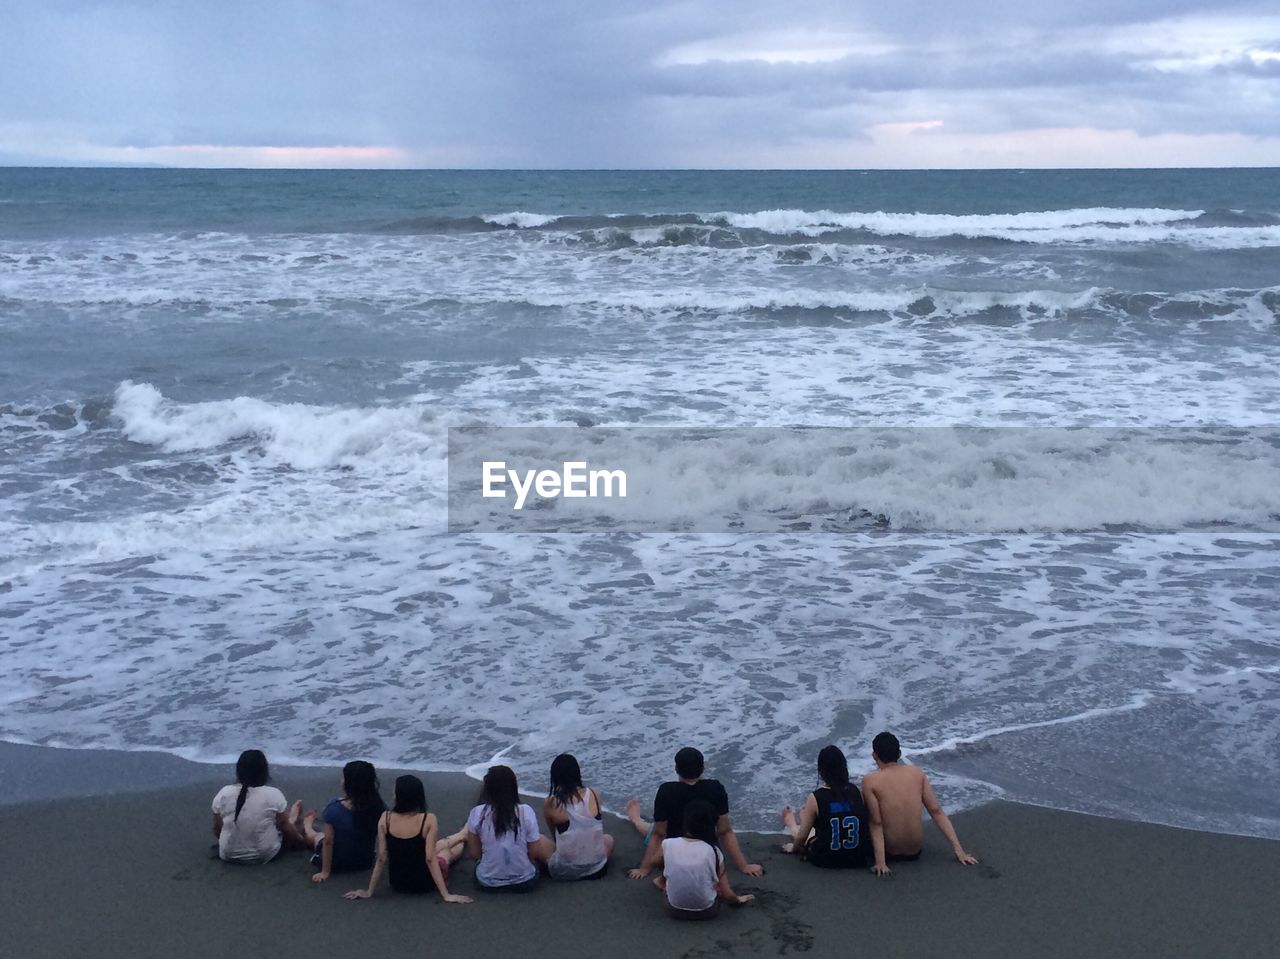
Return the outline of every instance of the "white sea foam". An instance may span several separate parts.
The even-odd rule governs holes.
[[[1045,733],[1146,714],[1156,703],[1205,702],[1182,695],[1137,704],[1132,691],[1156,687],[1195,664],[1238,658],[1230,632],[1203,634],[1195,621],[1209,613],[1243,631],[1265,626],[1267,585],[1237,583],[1227,596],[1214,572],[1249,549],[1260,574],[1274,561],[1275,538],[1236,536],[1231,545],[1200,534],[865,539],[838,537],[424,537],[420,531],[393,530],[330,549],[203,552],[176,547],[142,565],[69,571],[15,582],[7,600],[11,625],[33,637],[0,678],[0,698],[10,703],[0,732],[77,745],[118,746],[143,740],[205,758],[227,757],[252,739],[276,754],[335,764],[357,753],[383,763],[473,766],[500,754],[529,781],[540,779],[551,756],[571,747],[612,800],[648,792],[669,766],[671,749],[688,741],[704,746],[715,774],[731,783],[739,825],[755,829],[774,822],[766,810],[799,798],[810,781],[814,737],[836,740],[857,760],[874,731],[893,727],[907,744],[945,744],[957,728],[970,738],[995,730]],[[981,762],[995,784],[940,777],[943,799],[954,808],[998,793],[1002,754],[987,752]],[[1189,727],[1186,733],[1231,760],[1237,727]],[[493,649],[519,648],[559,663],[557,683],[519,662],[494,657]],[[1158,796],[1132,798],[1129,810],[1152,817],[1168,815]],[[1265,724],[1261,703],[1239,716],[1254,739]],[[75,579],[76,601],[50,602]],[[1096,763],[1106,738],[1090,742]],[[1153,650],[1148,637],[1172,639]]]
[[[285,464],[299,469],[363,465],[392,458],[410,462],[439,440],[442,430],[433,427],[431,415],[420,407],[356,409],[324,408],[300,404],[276,404],[248,397],[183,405],[168,402],[153,385],[123,381],[116,390],[114,410],[128,439],[172,452],[217,449],[239,438],[253,438],[269,464]]]
[[[1169,243],[1224,249],[1280,246],[1280,226],[1216,226],[1195,224],[1205,210],[1099,207],[995,214],[959,214],[783,209],[674,215],[664,224],[662,214],[651,214],[646,225],[638,227],[600,227],[599,237],[624,236],[641,245],[689,240],[690,222],[756,232],[775,237],[803,236],[816,237],[839,231],[861,231],[885,237],[996,239],[1041,244],[1118,243]],[[570,218],[549,214],[515,212],[484,217],[488,223],[527,229],[561,226]]]
[[[546,215],[521,211],[514,211],[508,213],[482,216],[484,221],[495,225],[522,228],[535,228],[545,226],[556,222],[560,217],[553,215]]]
[[[723,441],[667,461],[692,483],[634,501],[641,515],[696,517],[721,510],[779,519],[773,534],[444,535],[447,426],[469,424],[652,426],[1229,426],[1273,430],[1280,422],[1273,225],[1222,226],[1193,210],[1083,210],[960,218],[795,211],[593,219],[524,212],[447,224],[440,234],[190,234],[0,241],[4,334],[22,357],[0,402],[0,605],[6,637],[0,735],[73,745],[165,748],[223,761],[253,740],[280,758],[329,763],[360,755],[389,763],[465,768],[501,755],[533,783],[560,750],[576,749],[611,802],[650,792],[678,743],[697,743],[732,790],[738,825],[773,827],[778,804],[803,798],[819,741],[838,741],[857,762],[873,732],[892,727],[908,745],[957,747],[920,756],[951,808],[1002,793],[1028,801],[1280,836],[1274,817],[1280,535],[1274,531],[1273,447],[1243,434],[1239,443],[1106,439],[926,440],[922,429],[814,457],[799,438],[761,445]],[[1239,788],[1230,801],[1198,788],[1194,758],[1210,751]],[[740,473],[728,490],[695,478],[711,459]],[[862,509],[886,521],[822,525]],[[1138,762],[1148,788],[1131,788]]]
[[[791,233],[811,234],[841,229],[860,229],[886,235],[945,236],[1002,236],[1038,233],[1090,226],[1123,227],[1160,225],[1192,220],[1204,213],[1198,210],[1107,208],[1090,208],[1001,214],[959,215],[924,213],[848,212],[791,210],[773,210],[748,213],[723,212],[709,215],[708,220],[783,235]]]

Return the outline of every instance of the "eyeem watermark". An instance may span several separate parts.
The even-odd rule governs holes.
[[[509,485],[514,495],[513,510],[523,510],[531,492],[541,499],[570,498],[625,498],[627,494],[627,475],[623,469],[589,469],[586,461],[564,461],[560,471],[549,469],[529,469],[522,471],[508,468],[505,461],[484,461],[482,465],[482,496],[486,498],[507,498]]]
[[[924,427],[809,428],[611,427],[467,427],[449,428],[448,523],[452,532],[785,533],[821,532],[849,536],[879,536],[892,529],[1004,533],[1113,530],[1259,529],[1280,531],[1280,429]]]

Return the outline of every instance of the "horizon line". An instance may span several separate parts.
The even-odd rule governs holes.
[[[63,163],[28,164],[0,162],[0,170],[70,170],[119,171],[299,173],[344,173],[348,172],[391,173],[422,172],[480,173],[670,173],[693,172],[756,173],[831,173],[996,172],[1145,172],[1201,170],[1280,170],[1280,164],[1260,166],[1253,165],[1131,166],[1060,166],[940,167],[537,167],[441,167],[423,166],[401,167],[317,166],[305,167],[251,166],[184,166],[148,163],[107,163],[103,164]]]

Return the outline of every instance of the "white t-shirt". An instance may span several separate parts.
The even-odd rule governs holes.
[[[495,833],[490,807],[486,804],[474,807],[469,814],[466,825],[468,830],[480,838],[482,847],[481,859],[475,870],[476,877],[483,885],[494,886],[514,885],[537,878],[538,870],[528,856],[528,843],[536,842],[541,836],[535,813],[528,804],[517,805],[518,828],[499,837]]]
[[[219,855],[224,861],[263,863],[271,860],[279,852],[282,840],[276,821],[277,814],[288,809],[285,797],[281,791],[271,786],[249,787],[238,820],[235,815],[235,809],[241,786],[235,783],[220,790],[213,800],[212,811],[222,817],[222,830],[219,836]]]
[[[662,841],[667,900],[673,908],[691,911],[704,911],[716,903],[719,868],[723,858],[719,850],[703,841],[684,838],[673,838]]]

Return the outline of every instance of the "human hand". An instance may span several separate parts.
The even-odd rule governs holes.
[[[630,870],[627,875],[631,879],[642,879],[647,877],[651,870],[642,868],[635,868]]]
[[[871,870],[876,876],[885,876],[891,874],[891,869],[883,862],[874,864]]]
[[[315,873],[310,879],[314,883],[322,883],[328,880],[330,873],[323,871]]]
[[[962,865],[973,865],[978,863],[978,860],[974,857],[965,852],[964,848],[958,848],[954,850],[955,857]]]
[[[747,876],[756,877],[763,875],[765,870],[760,864],[748,863],[741,867],[740,872]]]
[[[467,896],[455,894],[448,894],[443,897],[443,902],[451,904],[465,904],[472,903],[473,899]]]
[[[734,901],[734,905],[741,905],[753,901],[755,897],[753,894],[747,894],[743,895],[737,895]]]
[[[363,889],[356,889],[348,892],[344,894],[344,898],[350,900],[356,900],[367,899],[371,897],[371,893]]]

